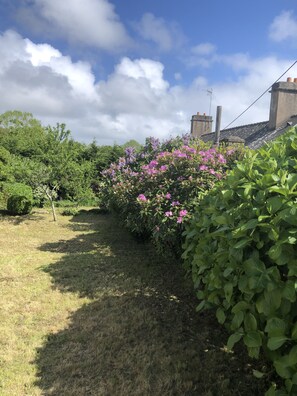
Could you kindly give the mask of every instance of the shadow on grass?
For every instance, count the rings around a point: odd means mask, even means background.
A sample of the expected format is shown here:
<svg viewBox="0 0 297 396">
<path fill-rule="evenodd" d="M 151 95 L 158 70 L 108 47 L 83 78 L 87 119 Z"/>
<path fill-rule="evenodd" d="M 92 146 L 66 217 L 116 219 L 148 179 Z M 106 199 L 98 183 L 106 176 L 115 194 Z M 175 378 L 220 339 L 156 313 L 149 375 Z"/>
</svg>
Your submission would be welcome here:
<svg viewBox="0 0 297 396">
<path fill-rule="evenodd" d="M 70 327 L 49 337 L 44 346 L 38 350 L 36 362 L 39 370 L 38 386 L 42 389 L 44 395 L 118 395 L 206 395 L 263 395 L 267 384 L 254 378 L 251 373 L 251 363 L 244 353 L 226 353 L 223 347 L 228 336 L 211 313 L 197 314 L 195 310 L 196 301 L 189 285 L 184 279 L 179 263 L 165 263 L 158 258 L 150 245 L 137 243 L 123 230 L 118 228 L 111 216 L 83 213 L 72 219 L 71 227 L 79 231 L 90 231 L 72 240 L 43 245 L 42 250 L 66 253 L 60 261 L 44 269 L 52 276 L 53 286 L 64 292 L 72 292 L 92 298 L 93 302 L 84 306 L 72 315 Z"/>
<path fill-rule="evenodd" d="M 16 216 L 9 214 L 10 213 L 6 210 L 2 209 L 1 211 L 0 209 L 0 221 L 3 220 L 7 221 L 15 225 L 18 225 L 24 222 L 25 221 L 38 221 L 42 219 L 42 216 L 38 215 L 38 212 L 34 212 L 34 209 L 30 214 L 22 215 L 18 215 Z"/>
</svg>

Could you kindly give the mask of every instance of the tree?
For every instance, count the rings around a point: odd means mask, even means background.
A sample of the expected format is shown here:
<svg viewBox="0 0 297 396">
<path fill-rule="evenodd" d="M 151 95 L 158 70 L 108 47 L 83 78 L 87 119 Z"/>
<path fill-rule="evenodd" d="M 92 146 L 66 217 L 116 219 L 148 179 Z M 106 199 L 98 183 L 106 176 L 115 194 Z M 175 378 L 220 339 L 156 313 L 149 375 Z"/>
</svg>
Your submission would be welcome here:
<svg viewBox="0 0 297 396">
<path fill-rule="evenodd" d="M 37 119 L 33 118 L 32 114 L 18 111 L 9 111 L 0 115 L 0 144 L 12 154 L 14 154 L 32 158 L 40 155 L 43 151 L 46 135 L 43 127 Z"/>
</svg>

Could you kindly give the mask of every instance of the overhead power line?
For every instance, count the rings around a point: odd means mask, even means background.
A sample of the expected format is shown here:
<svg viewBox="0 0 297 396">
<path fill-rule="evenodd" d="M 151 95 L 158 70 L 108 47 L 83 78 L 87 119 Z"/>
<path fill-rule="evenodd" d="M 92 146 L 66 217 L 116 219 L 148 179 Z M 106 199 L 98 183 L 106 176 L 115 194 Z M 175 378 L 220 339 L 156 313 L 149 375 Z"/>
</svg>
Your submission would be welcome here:
<svg viewBox="0 0 297 396">
<path fill-rule="evenodd" d="M 231 122 L 225 127 L 222 129 L 224 130 L 228 128 L 231 125 L 238 119 L 246 112 L 260 99 L 270 90 L 273 84 L 277 82 L 297 63 L 297 59 L 279 78 L 264 91 L 259 97 L 255 100 L 241 113 Z"/>
</svg>

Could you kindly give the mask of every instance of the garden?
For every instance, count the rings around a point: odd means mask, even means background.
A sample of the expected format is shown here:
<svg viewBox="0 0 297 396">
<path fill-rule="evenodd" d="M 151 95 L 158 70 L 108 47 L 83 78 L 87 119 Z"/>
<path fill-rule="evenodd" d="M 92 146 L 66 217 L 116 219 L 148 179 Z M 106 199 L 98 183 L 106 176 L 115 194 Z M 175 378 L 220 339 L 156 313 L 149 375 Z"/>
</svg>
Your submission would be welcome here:
<svg viewBox="0 0 297 396">
<path fill-rule="evenodd" d="M 104 147 L 74 143 L 64 125 L 45 129 L 29 115 L 12 112 L 0 117 L 0 201 L 5 204 L 1 220 L 1 262 L 1 281 L 5 286 L 1 344 L 6 346 L 1 361 L 5 369 L 0 381 L 2 394 L 40 395 L 115 394 L 256 395 L 277 396 L 297 394 L 297 304 L 296 300 L 297 184 L 297 137 L 295 128 L 255 152 L 239 145 L 213 147 L 187 134 L 161 142 L 154 138 L 147 139 L 144 146 L 132 142 L 124 146 Z M 24 136 L 29 133 L 33 136 L 29 145 Z M 13 334 L 12 341 L 7 347 L 7 334 Z M 81 204 L 98 208 L 81 210 Z M 22 364 L 21 355 L 27 356 Z"/>
</svg>

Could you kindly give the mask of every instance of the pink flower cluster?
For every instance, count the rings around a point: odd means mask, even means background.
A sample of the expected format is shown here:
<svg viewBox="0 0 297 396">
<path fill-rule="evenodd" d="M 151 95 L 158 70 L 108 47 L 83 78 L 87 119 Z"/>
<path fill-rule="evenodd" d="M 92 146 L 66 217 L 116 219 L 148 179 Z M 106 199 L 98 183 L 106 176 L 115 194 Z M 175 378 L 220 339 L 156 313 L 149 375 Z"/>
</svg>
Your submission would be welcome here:
<svg viewBox="0 0 297 396">
<path fill-rule="evenodd" d="M 183 222 L 183 218 L 188 214 L 188 211 L 184 209 L 179 211 L 179 215 L 177 219 L 177 223 L 181 223 Z"/>
<path fill-rule="evenodd" d="M 137 198 L 139 201 L 146 202 L 147 200 L 146 196 L 143 194 L 139 194 Z"/>
</svg>

